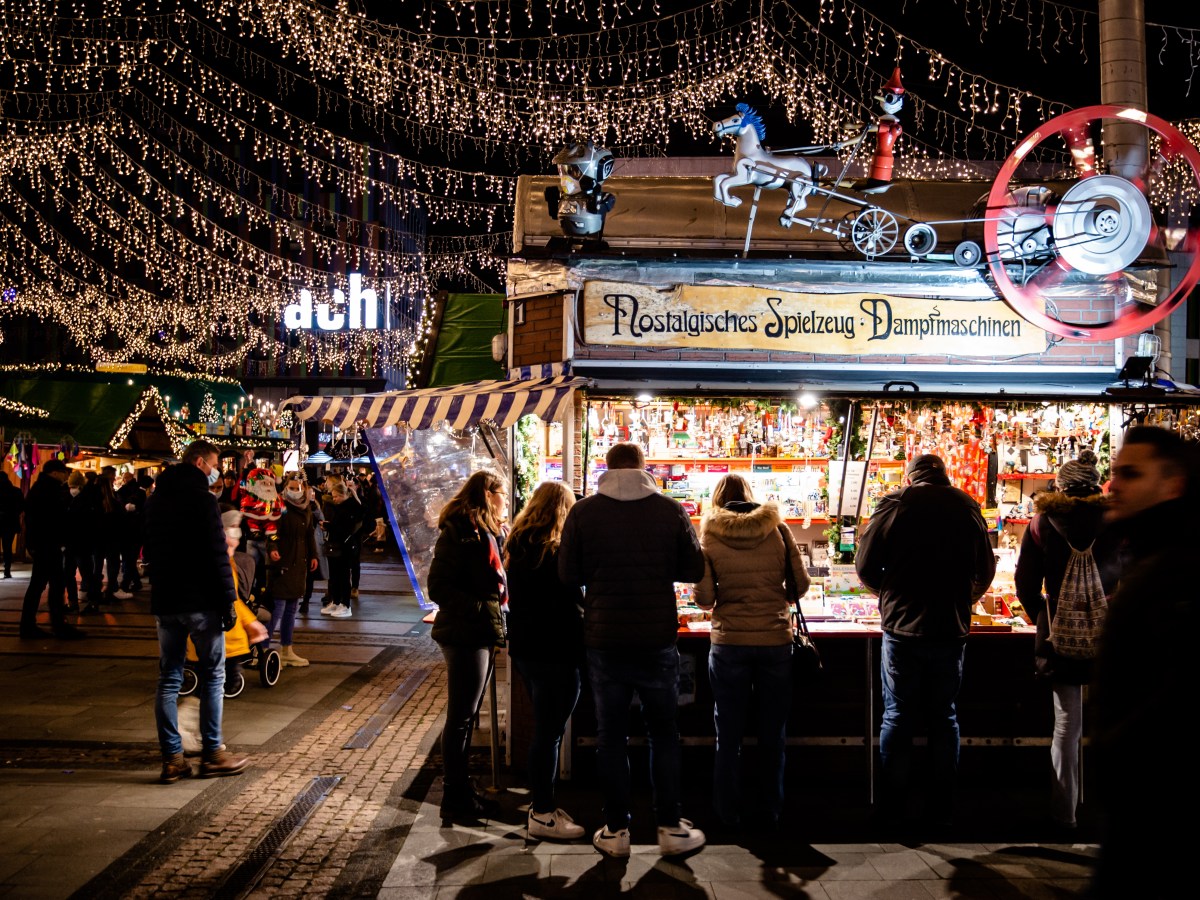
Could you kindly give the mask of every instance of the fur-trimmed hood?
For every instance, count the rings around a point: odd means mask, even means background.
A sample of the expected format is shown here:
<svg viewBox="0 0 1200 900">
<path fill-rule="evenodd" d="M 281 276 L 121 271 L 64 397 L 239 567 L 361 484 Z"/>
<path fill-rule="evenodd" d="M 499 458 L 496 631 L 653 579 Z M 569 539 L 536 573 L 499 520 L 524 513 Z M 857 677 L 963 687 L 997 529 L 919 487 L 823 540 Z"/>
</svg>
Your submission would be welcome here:
<svg viewBox="0 0 1200 900">
<path fill-rule="evenodd" d="M 703 520 L 702 531 L 704 535 L 716 537 L 724 543 L 735 548 L 751 548 L 756 547 L 783 523 L 778 505 L 773 502 L 768 502 L 744 512 L 723 508 L 712 509 Z"/>
<path fill-rule="evenodd" d="M 1100 493 L 1083 497 L 1072 496 L 1056 491 L 1048 491 L 1040 494 L 1035 498 L 1034 503 L 1035 512 L 1055 516 L 1065 516 L 1082 507 L 1089 506 L 1104 507 L 1107 502 L 1107 495 Z"/>
</svg>

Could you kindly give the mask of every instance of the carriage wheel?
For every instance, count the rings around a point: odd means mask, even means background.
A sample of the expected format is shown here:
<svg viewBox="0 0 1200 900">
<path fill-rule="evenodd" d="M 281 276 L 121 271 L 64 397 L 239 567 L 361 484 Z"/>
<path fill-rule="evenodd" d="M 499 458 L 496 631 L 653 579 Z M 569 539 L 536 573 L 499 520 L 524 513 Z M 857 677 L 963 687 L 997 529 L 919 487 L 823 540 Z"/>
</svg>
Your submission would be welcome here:
<svg viewBox="0 0 1200 900">
<path fill-rule="evenodd" d="M 1174 211 L 1171 220 L 1153 211 L 1147 198 L 1158 190 L 1172 197 L 1195 196 L 1200 183 L 1200 154 L 1173 125 L 1155 116 L 1112 104 L 1082 108 L 1052 119 L 1023 140 L 1004 163 L 989 193 L 984 231 L 988 267 L 1004 299 L 1025 319 L 1055 335 L 1089 341 L 1104 341 L 1145 331 L 1172 312 L 1200 280 L 1200 226 L 1188 224 L 1186 210 Z M 1059 197 L 1048 197 L 1045 207 L 1015 206 L 1012 183 L 1036 181 L 1034 173 L 1020 170 L 1028 158 L 1063 150 L 1063 144 L 1079 179 Z M 1097 300 L 1112 302 L 1113 312 L 1109 320 L 1089 324 L 1064 321 L 1045 312 L 1047 295 L 1077 271 L 1086 277 L 1071 284 L 1071 296 L 1091 292 L 1093 309 Z M 1114 161 L 1102 157 L 1107 145 L 1099 140 L 1103 123 L 1120 123 L 1145 131 L 1149 150 L 1141 164 L 1126 164 L 1118 175 Z M 1178 281 L 1167 296 L 1154 296 L 1155 303 L 1138 302 L 1126 270 L 1139 269 L 1138 282 L 1145 283 L 1149 269 L 1158 269 L 1159 280 L 1170 277 L 1167 252 L 1174 252 Z M 1043 236 L 1029 252 L 1013 244 L 1012 235 L 1025 233 L 1012 220 L 1029 221 L 1031 213 L 1045 224 Z M 1041 155 L 1032 153 L 1045 143 Z"/>
<path fill-rule="evenodd" d="M 259 676 L 261 685 L 265 688 L 273 687 L 279 680 L 282 666 L 280 654 L 277 650 L 272 649 L 260 654 L 259 665 Z"/>
<path fill-rule="evenodd" d="M 876 207 L 868 207 L 853 218 L 850 227 L 850 239 L 855 248 L 868 258 L 886 254 L 893 249 L 899 236 L 899 226 L 895 216 L 886 210 Z"/>
<path fill-rule="evenodd" d="M 226 699 L 230 699 L 235 698 L 241 694 L 245 687 L 245 678 L 239 667 L 239 670 L 232 674 L 227 671 L 223 694 Z"/>
</svg>

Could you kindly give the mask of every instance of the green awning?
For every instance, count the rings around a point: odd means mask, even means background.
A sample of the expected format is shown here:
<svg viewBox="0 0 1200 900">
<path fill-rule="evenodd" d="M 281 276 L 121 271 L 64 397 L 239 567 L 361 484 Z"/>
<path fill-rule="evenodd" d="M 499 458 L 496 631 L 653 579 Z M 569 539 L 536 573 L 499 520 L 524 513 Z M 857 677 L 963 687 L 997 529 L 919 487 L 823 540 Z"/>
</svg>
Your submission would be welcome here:
<svg viewBox="0 0 1200 900">
<path fill-rule="evenodd" d="M 477 381 L 503 378 L 505 374 L 503 363 L 492 359 L 491 343 L 493 336 L 506 332 L 506 314 L 503 294 L 468 294 L 452 293 L 447 296 L 438 331 L 430 379 L 424 387 L 439 387 Z"/>
</svg>

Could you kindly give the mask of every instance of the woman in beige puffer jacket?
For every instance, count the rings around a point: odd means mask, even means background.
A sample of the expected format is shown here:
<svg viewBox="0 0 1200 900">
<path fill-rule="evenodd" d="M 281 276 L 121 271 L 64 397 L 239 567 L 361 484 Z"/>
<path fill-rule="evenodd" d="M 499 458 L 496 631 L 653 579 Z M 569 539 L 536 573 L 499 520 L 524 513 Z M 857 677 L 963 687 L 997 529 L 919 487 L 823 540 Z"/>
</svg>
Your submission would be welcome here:
<svg viewBox="0 0 1200 900">
<path fill-rule="evenodd" d="M 698 606 L 714 610 L 708 668 L 714 699 L 716 754 L 714 774 L 714 808 L 721 820 L 732 829 L 741 826 L 741 747 L 748 712 L 753 702 L 758 726 L 758 785 L 755 821 L 765 828 L 776 828 L 783 806 L 783 782 L 787 718 L 792 691 L 791 656 L 792 624 L 785 588 L 785 565 L 790 565 L 802 596 L 810 582 L 798 548 L 775 503 L 755 504 L 749 485 L 738 475 L 723 477 L 713 492 L 713 507 L 702 522 L 700 539 L 705 558 L 705 575 L 694 591 Z"/>
</svg>

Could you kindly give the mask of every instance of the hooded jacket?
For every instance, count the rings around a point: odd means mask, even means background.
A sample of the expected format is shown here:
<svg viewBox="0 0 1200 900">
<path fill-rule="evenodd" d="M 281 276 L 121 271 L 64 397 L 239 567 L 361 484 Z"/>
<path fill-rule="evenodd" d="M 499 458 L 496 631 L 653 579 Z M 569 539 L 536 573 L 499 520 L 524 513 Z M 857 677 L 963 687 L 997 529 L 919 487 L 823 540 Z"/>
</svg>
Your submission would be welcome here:
<svg viewBox="0 0 1200 900">
<path fill-rule="evenodd" d="M 599 477 L 597 493 L 574 504 L 566 518 L 559 554 L 559 575 L 564 584 L 584 587 L 584 642 L 588 649 L 628 653 L 648 652 L 674 646 L 678 630 L 674 582 L 698 582 L 704 575 L 704 559 L 695 530 L 680 503 L 661 494 L 654 479 L 642 469 L 611 469 Z"/>
<path fill-rule="evenodd" d="M 694 590 L 697 606 L 713 609 L 711 641 L 715 644 L 774 646 L 789 643 L 792 635 L 791 615 L 785 588 L 786 566 L 790 564 L 801 597 L 808 587 L 809 578 L 800 553 L 788 529 L 786 539 L 779 529 L 782 522 L 778 506 L 773 501 L 762 505 L 737 502 L 710 511 L 702 523 L 700 541 L 705 557 L 705 574 Z"/>
<path fill-rule="evenodd" d="M 913 484 L 884 496 L 862 534 L 855 560 L 856 569 L 864 584 L 879 595 L 882 630 L 894 636 L 939 639 L 965 638 L 969 633 L 972 604 L 987 591 L 995 572 L 995 558 L 978 503 L 965 492 L 952 486 L 945 473 L 924 470 L 910 474 Z"/>
<path fill-rule="evenodd" d="M 193 464 L 175 464 L 157 476 L 155 489 L 146 503 L 144 554 L 151 573 L 151 612 L 156 615 L 229 610 L 236 596 L 223 525 L 215 497 L 210 492 L 204 474 Z"/>
<path fill-rule="evenodd" d="M 1015 577 L 1018 598 L 1036 626 L 1035 651 L 1035 666 L 1038 673 L 1055 681 L 1073 684 L 1087 684 L 1091 674 L 1091 661 L 1059 657 L 1049 642 L 1050 625 L 1057 609 L 1057 599 L 1070 555 L 1070 546 L 1082 551 L 1091 546 L 1106 596 L 1115 589 L 1119 574 L 1119 541 L 1112 530 L 1103 528 L 1104 498 L 1100 493 L 1083 498 L 1057 492 L 1047 492 L 1038 495 L 1035 501 L 1036 515 L 1023 535 Z"/>
</svg>

